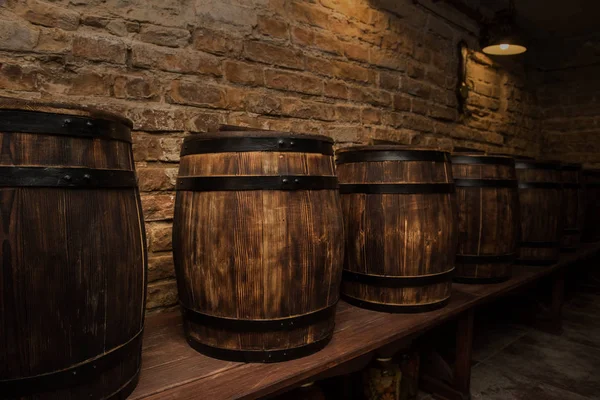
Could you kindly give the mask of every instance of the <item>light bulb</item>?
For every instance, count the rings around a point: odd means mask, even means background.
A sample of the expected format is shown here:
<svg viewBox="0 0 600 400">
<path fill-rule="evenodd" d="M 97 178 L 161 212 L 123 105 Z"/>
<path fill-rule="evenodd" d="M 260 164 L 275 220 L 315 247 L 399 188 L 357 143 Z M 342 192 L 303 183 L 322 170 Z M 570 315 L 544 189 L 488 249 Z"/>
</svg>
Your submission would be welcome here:
<svg viewBox="0 0 600 400">
<path fill-rule="evenodd" d="M 505 50 L 509 49 L 509 44 L 500 44 L 499 46 L 501 50 Z"/>
</svg>

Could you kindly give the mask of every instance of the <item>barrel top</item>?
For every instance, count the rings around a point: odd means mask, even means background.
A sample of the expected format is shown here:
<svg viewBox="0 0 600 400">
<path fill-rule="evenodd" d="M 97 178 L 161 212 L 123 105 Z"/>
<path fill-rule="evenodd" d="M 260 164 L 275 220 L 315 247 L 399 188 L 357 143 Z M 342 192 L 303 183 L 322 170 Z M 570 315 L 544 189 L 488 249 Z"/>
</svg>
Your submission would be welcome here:
<svg viewBox="0 0 600 400">
<path fill-rule="evenodd" d="M 184 140 L 184 142 L 211 140 L 234 138 L 287 138 L 291 139 L 295 138 L 302 139 L 324 141 L 329 143 L 333 143 L 333 139 L 327 136 L 311 134 L 274 131 L 262 130 L 243 130 L 235 131 L 226 129 L 216 132 L 211 132 L 187 136 Z"/>
<path fill-rule="evenodd" d="M 514 166 L 514 158 L 509 156 L 499 155 L 491 155 L 480 153 L 475 153 L 460 152 L 456 153 L 451 153 L 451 160 L 453 164 L 480 164 L 501 165 Z"/>
<path fill-rule="evenodd" d="M 398 145 L 382 144 L 380 145 L 370 145 L 352 146 L 339 149 L 336 153 L 360 152 L 367 151 L 388 151 L 411 152 L 427 152 L 447 154 L 449 153 L 435 148 L 431 148 L 417 147 L 405 145 Z"/>
<path fill-rule="evenodd" d="M 427 148 L 418 148 L 410 146 L 398 145 L 374 145 L 370 146 L 353 146 L 337 150 L 336 164 L 341 164 L 363 162 L 401 161 L 422 161 L 445 162 L 449 162 L 449 153 L 444 151 Z"/>
<path fill-rule="evenodd" d="M 87 117 L 95 119 L 102 119 L 121 123 L 132 129 L 133 125 L 132 121 L 121 115 L 96 109 L 92 107 L 54 102 L 40 102 L 32 100 L 27 100 L 4 97 L 0 96 L 0 111 L 7 110 L 39 112 L 43 113 L 67 115 Z"/>
<path fill-rule="evenodd" d="M 534 169 L 557 170 L 561 170 L 561 163 L 554 161 L 541 161 L 533 159 L 523 158 L 516 158 L 516 169 Z"/>
</svg>

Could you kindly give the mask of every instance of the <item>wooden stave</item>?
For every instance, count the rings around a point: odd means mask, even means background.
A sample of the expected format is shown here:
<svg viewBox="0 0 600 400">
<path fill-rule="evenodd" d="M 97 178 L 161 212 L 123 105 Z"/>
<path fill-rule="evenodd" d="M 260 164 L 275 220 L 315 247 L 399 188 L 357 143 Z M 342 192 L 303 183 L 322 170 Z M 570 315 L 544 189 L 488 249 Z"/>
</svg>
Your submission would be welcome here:
<svg viewBox="0 0 600 400">
<path fill-rule="evenodd" d="M 453 176 L 456 186 L 459 220 L 459 241 L 457 252 L 455 282 L 475 284 L 488 284 L 499 283 L 510 279 L 514 262 L 518 250 L 517 241 L 519 224 L 517 179 L 514 160 L 511 156 L 458 153 L 452 155 L 452 164 Z M 503 249 L 497 249 L 499 241 L 495 239 L 483 244 L 486 248 L 493 247 L 492 251 L 484 251 L 484 254 L 473 254 L 461 252 L 461 246 L 470 244 L 473 229 L 466 228 L 461 234 L 462 226 L 468 222 L 468 210 L 476 208 L 481 204 L 489 205 L 493 202 L 500 203 L 499 197 L 503 198 L 507 204 L 506 210 L 512 210 L 509 214 L 503 217 L 498 217 L 498 222 L 506 221 L 507 225 L 501 224 L 505 228 L 498 236 L 504 238 L 509 238 Z M 474 185 L 465 185 L 460 182 L 474 180 Z M 481 198 L 485 195 L 489 196 L 487 201 Z M 481 244 L 480 237 L 477 242 Z"/>
<path fill-rule="evenodd" d="M 246 332 L 220 328 L 216 326 L 199 324 L 184 316 L 184 328 L 188 342 L 192 348 L 209 356 L 232 361 L 255 362 L 277 362 L 300 357 L 316 352 L 325 346 L 331 338 L 334 322 L 335 306 L 339 297 L 337 289 L 333 291 L 337 293 L 327 301 L 327 306 L 332 312 L 328 315 L 285 330 L 267 330 L 263 332 Z M 294 149 L 273 147 L 269 143 L 260 153 L 251 147 L 246 150 L 237 147 L 238 152 L 221 151 L 209 153 L 202 149 L 196 154 L 183 155 L 180 170 L 180 177 L 190 176 L 210 176 L 214 172 L 207 169 L 198 170 L 190 160 L 195 158 L 198 165 L 212 164 L 209 162 L 199 162 L 201 158 L 226 156 L 224 165 L 232 165 L 232 159 L 238 158 L 233 164 L 246 157 L 254 157 L 259 161 L 257 165 L 262 169 L 260 159 L 264 156 L 263 164 L 271 166 L 279 159 L 293 159 L 299 156 L 307 158 L 306 166 L 313 162 L 311 176 L 327 176 L 334 177 L 333 160 L 328 149 L 323 148 L 323 142 L 333 145 L 331 139 L 320 136 L 303 135 L 302 139 L 320 142 L 315 151 L 308 154 L 294 152 L 298 147 Z M 191 290 L 186 279 L 182 278 L 185 267 L 181 265 L 184 251 L 180 247 L 183 223 L 176 222 L 174 230 L 174 244 L 179 291 L 183 294 L 182 306 L 191 308 L 186 297 Z M 339 206 L 339 196 L 335 188 L 328 188 L 321 190 L 278 190 L 274 187 L 271 193 L 279 193 L 283 196 L 298 196 L 301 192 L 323 193 Z M 283 139 L 289 146 L 290 140 L 297 140 L 298 135 L 287 134 L 278 132 L 251 132 L 253 137 Z M 184 203 L 187 195 L 185 191 L 177 191 L 175 222 L 181 220 L 179 210 L 189 206 Z M 247 132 L 227 132 L 219 133 L 218 140 L 228 140 L 232 138 L 243 138 Z M 258 320 L 267 323 L 274 320 L 267 318 L 245 317 L 238 320 L 250 322 Z M 237 337 L 239 346 L 231 346 L 227 341 L 232 337 Z M 270 171 L 257 171 L 267 175 L 278 176 L 272 167 Z M 247 173 L 233 174 L 237 177 L 260 175 L 256 173 Z M 285 164 L 281 169 L 288 174 L 293 166 Z M 308 176 L 306 170 L 296 174 L 301 177 Z M 289 336 L 288 343 L 282 346 L 282 337 L 285 343 L 285 336 Z M 239 191 L 233 190 L 229 194 L 236 196 Z M 333 287 L 339 287 L 340 276 L 337 283 Z M 294 316 L 301 319 L 303 314 L 299 314 Z M 338 271 L 341 275 L 341 264 Z M 341 225 L 341 210 L 339 212 Z M 264 190 L 256 192 L 270 192 Z M 211 312 L 201 311 L 207 314 Z"/>
<path fill-rule="evenodd" d="M 587 243 L 600 241 L 600 212 L 598 211 L 600 208 L 600 169 L 583 169 L 582 174 L 582 179 L 584 191 L 584 199 L 585 209 L 584 207 L 585 221 L 582 231 L 582 242 Z"/>
<path fill-rule="evenodd" d="M 137 317 L 129 316 L 123 320 L 131 323 L 112 323 L 113 337 L 102 350 L 85 350 L 92 343 L 80 331 L 86 327 L 71 319 L 79 328 L 72 328 L 69 348 L 84 343 L 84 350 L 69 356 L 70 351 L 61 350 L 65 342 L 51 338 L 55 325 L 49 317 L 38 328 L 30 328 L 29 332 L 44 332 L 45 341 L 52 344 L 54 355 L 41 349 L 37 362 L 21 361 L 21 367 L 14 365 L 0 377 L 0 392 L 15 399 L 37 399 L 124 398 L 135 389 L 139 375 L 147 277 L 146 241 L 139 192 L 136 181 L 130 138 L 131 122 L 123 117 L 79 107 L 52 104 L 15 102 L 9 105 L 3 104 L 0 113 L 10 112 L 14 125 L 4 124 L 0 134 L 2 153 L 0 160 L 0 194 L 6 207 L 15 202 L 26 209 L 36 205 L 43 209 L 59 198 L 72 206 L 49 213 L 41 211 L 47 222 L 55 216 L 66 221 L 83 221 L 87 224 L 94 224 L 93 214 L 105 221 L 114 216 L 107 212 L 123 206 L 122 215 L 115 220 L 120 225 L 129 217 L 130 224 L 121 232 L 122 237 L 132 239 L 130 265 L 139 265 L 123 276 L 132 283 L 131 294 L 123 287 L 120 295 L 139 297 L 139 301 L 132 301 L 128 307 Z M 113 227 L 92 230 L 82 224 L 70 224 L 67 229 L 80 233 L 64 242 L 53 225 L 49 222 L 44 228 L 54 230 L 49 242 L 68 243 L 70 251 L 99 251 L 117 263 L 122 241 L 111 251 L 74 238 L 88 234 L 103 235 Z M 46 133 L 41 128 L 40 121 L 52 121 L 71 120 L 75 118 L 91 122 L 91 130 L 64 132 L 56 124 Z M 34 304 L 41 309 L 52 303 L 65 321 L 69 321 L 65 306 L 71 301 L 54 304 L 52 295 L 57 296 L 65 291 L 60 289 L 53 291 L 49 289 L 51 296 L 41 296 L 50 300 Z M 20 268 L 11 261 L 15 257 L 6 252 L 13 268 L 2 265 L 4 273 L 24 274 L 28 268 Z M 36 223 L 44 225 L 39 218 L 33 217 L 19 235 L 35 229 Z M 3 251 L 11 251 L 11 237 L 17 232 L 3 231 L 5 243 L 10 243 Z M 61 262 L 53 256 L 40 259 L 40 265 L 51 265 Z M 105 312 L 114 313 L 120 304 L 107 302 Z M 33 318 L 42 311 L 29 309 L 28 319 Z M 74 215 L 82 209 L 90 220 Z M 78 302 L 73 290 L 68 294 L 74 303 Z M 72 263 L 61 263 L 61 270 L 67 270 Z M 115 128 L 106 134 L 101 130 L 108 126 Z M 87 293 L 100 293 L 89 286 Z M 51 184 L 58 174 L 67 174 Z M 30 251 L 37 243 L 29 240 Z M 109 270 L 103 269 L 108 283 Z M 28 340 L 29 346 L 35 346 L 35 340 Z M 36 175 L 50 179 L 31 179 Z M 105 293 L 116 291 L 97 288 Z M 24 287 L 34 284 L 33 278 Z"/>
<path fill-rule="evenodd" d="M 561 252 L 575 252 L 580 246 L 584 220 L 584 192 L 581 180 L 582 164 L 570 163 L 561 165 L 561 181 L 563 184 L 563 199 L 564 203 L 562 219 L 563 219 L 563 230 L 561 240 Z"/>
<path fill-rule="evenodd" d="M 407 313 L 412 312 L 426 312 L 446 305 L 449 298 L 451 285 L 450 275 L 445 282 L 427 284 L 421 287 L 386 288 L 386 293 L 379 291 L 377 286 L 360 282 L 350 281 L 344 278 L 342 282 L 342 297 L 348 302 L 357 306 L 378 311 Z M 438 160 L 430 163 L 439 167 L 444 166 L 436 172 L 447 172 L 449 156 L 446 152 L 428 149 L 417 149 L 405 146 L 381 145 L 344 148 L 341 153 L 352 154 L 352 157 L 340 157 L 336 160 L 341 187 L 368 181 L 352 179 L 349 174 L 345 177 L 345 168 L 352 168 L 353 164 L 376 165 L 383 171 L 384 165 L 401 164 L 405 158 L 425 165 L 433 159 Z M 450 193 L 416 194 L 391 194 L 385 191 L 381 193 L 372 194 L 362 193 L 346 193 L 342 192 L 342 202 L 346 227 L 347 246 L 355 241 L 351 233 L 361 228 L 354 228 L 349 224 L 352 207 L 362 208 L 355 205 L 370 202 L 379 203 L 397 200 L 403 196 L 417 202 L 422 202 L 429 198 L 445 199 L 446 203 L 441 207 L 448 210 L 447 214 L 451 220 L 453 215 L 451 210 L 455 209 L 454 196 Z M 396 300 L 403 297 L 403 293 L 416 296 L 421 292 L 428 293 L 441 293 L 435 301 L 418 304 L 404 304 Z M 371 175 L 377 177 L 367 183 L 384 186 L 389 186 L 418 183 L 395 180 L 384 173 Z M 359 264 L 349 260 L 354 259 L 352 247 L 347 247 L 345 271 L 366 273 L 349 264 Z M 434 173 L 427 182 L 435 184 L 447 184 L 452 182 L 452 177 L 448 173 L 443 180 Z M 446 268 L 432 273 L 446 273 L 453 270 L 453 254 L 449 258 Z M 376 275 L 395 276 L 401 275 L 384 274 L 380 273 Z M 360 157 L 363 152 L 369 155 L 364 158 Z M 419 277 L 419 274 L 411 274 L 410 277 Z M 381 300 L 384 296 L 388 296 L 385 302 Z"/>
</svg>

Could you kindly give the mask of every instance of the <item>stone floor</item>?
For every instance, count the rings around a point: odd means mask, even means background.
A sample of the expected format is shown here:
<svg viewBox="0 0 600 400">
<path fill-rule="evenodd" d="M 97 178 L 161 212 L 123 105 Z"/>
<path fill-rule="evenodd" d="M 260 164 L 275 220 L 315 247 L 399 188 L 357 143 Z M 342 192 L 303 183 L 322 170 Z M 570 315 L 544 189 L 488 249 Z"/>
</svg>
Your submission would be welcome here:
<svg viewBox="0 0 600 400">
<path fill-rule="evenodd" d="M 559 335 L 546 333 L 527 325 L 518 323 L 517 313 L 497 312 L 483 309 L 476 318 L 471 390 L 472 400 L 573 400 L 600 399 L 600 279 L 588 276 L 583 283 L 577 286 L 563 307 L 563 332 Z M 428 395 L 422 399 L 431 399 Z"/>
</svg>

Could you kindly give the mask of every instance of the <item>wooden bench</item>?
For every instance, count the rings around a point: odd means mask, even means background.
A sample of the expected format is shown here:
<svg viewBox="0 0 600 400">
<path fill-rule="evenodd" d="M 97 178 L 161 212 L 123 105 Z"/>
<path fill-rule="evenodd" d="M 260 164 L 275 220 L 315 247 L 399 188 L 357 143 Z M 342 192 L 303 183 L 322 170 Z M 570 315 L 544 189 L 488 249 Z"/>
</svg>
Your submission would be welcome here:
<svg viewBox="0 0 600 400">
<path fill-rule="evenodd" d="M 564 267 L 591 256 L 600 250 L 600 243 L 586 244 L 576 253 L 564 254 L 558 263 L 550 267 L 515 266 L 512 279 L 501 284 L 483 285 L 454 284 L 451 302 L 443 309 L 421 314 L 389 314 L 360 309 L 340 301 L 336 318 L 336 327 L 332 341 L 324 350 L 304 358 L 276 364 L 250 364 L 222 361 L 203 356 L 189 347 L 184 338 L 179 311 L 156 314 L 147 318 L 144 337 L 142 370 L 139 385 L 129 399 L 165 400 L 172 399 L 183 400 L 203 398 L 214 400 L 229 399 L 255 399 L 284 392 L 307 382 L 360 369 L 368 364 L 376 351 L 380 354 L 393 353 L 415 337 L 451 319 L 457 319 L 457 359 L 454 368 L 454 382 L 450 384 L 429 379 L 425 383 L 429 389 L 448 398 L 466 399 L 469 395 L 473 317 L 474 308 L 498 298 L 546 276 L 553 276 L 553 301 L 552 308 L 555 322 L 559 323 L 564 281 L 563 276 Z"/>
</svg>

